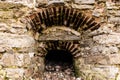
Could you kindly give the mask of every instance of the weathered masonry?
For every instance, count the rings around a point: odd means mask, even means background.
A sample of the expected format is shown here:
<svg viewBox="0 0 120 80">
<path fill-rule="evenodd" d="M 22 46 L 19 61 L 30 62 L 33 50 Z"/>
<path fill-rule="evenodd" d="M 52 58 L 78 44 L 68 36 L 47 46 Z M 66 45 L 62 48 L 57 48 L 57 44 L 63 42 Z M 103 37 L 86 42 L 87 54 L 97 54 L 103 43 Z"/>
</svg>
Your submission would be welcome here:
<svg viewBox="0 0 120 80">
<path fill-rule="evenodd" d="M 85 80 L 120 80 L 120 22 L 120 1 L 118 0 L 60 0 L 29 0 L 25 1 L 21 0 L 15 1 L 17 0 L 1 0 L 0 3 L 0 80 L 58 80 L 67 79 L 74 80 L 78 79 Z"/>
<path fill-rule="evenodd" d="M 100 24 L 96 22 L 95 23 L 95 19 L 91 17 L 84 14 L 78 10 L 76 9 L 65 7 L 63 4 L 62 6 L 58 4 L 60 6 L 48 6 L 47 8 L 43 8 L 38 12 L 33 13 L 28 16 L 27 16 L 20 22 L 26 23 L 27 29 L 31 31 L 33 31 L 33 37 L 35 38 L 37 45 L 38 43 L 38 48 L 37 47 L 38 53 L 34 54 L 39 57 L 38 58 L 38 59 L 42 58 L 42 62 L 39 63 L 43 65 L 39 65 L 38 67 L 41 67 L 41 69 L 39 69 L 35 72 L 38 76 L 41 73 L 42 74 L 45 70 L 44 66 L 45 66 L 44 62 L 46 61 L 46 58 L 45 58 L 52 49 L 55 53 L 53 53 L 57 55 L 54 57 L 51 55 L 52 58 L 50 59 L 55 59 L 56 62 L 59 57 L 59 59 L 63 60 L 62 63 L 62 64 L 67 61 L 65 59 L 64 61 L 64 56 L 67 60 L 68 58 L 68 62 L 72 61 L 71 62 L 75 70 L 75 73 L 77 77 L 79 77 L 81 76 L 79 70 L 80 72 L 80 68 L 78 64 L 75 63 L 79 62 L 78 60 L 80 56 L 81 58 L 83 54 L 79 53 L 81 52 L 80 48 L 81 48 L 79 43 L 81 39 L 82 35 L 86 31 L 93 31 L 99 28 L 100 26 Z M 57 29 L 61 29 L 65 30 L 67 27 L 66 32 L 71 31 L 69 32 L 73 31 L 77 33 L 79 35 L 69 35 L 63 34 L 61 33 L 65 33 L 64 32 L 54 31 L 55 28 Z M 63 50 L 69 52 L 66 54 L 71 54 L 71 57 L 73 57 L 73 60 L 70 60 L 69 57 L 65 57 L 65 55 L 61 55 L 61 59 L 59 54 L 58 53 Z M 53 34 L 52 34 L 53 33 L 48 31 L 51 31 L 49 30 L 51 27 L 53 32 L 55 33 Z M 36 60 L 36 62 L 33 62 L 37 65 L 39 60 Z M 44 46 L 39 46 L 39 45 L 44 44 Z M 57 52 L 56 51 L 56 50 L 60 50 L 61 51 Z M 57 60 L 54 58 L 57 57 L 58 56 Z M 61 34 L 63 35 L 57 35 L 57 34 Z M 37 75 L 33 75 L 33 77 L 35 76 Z M 54 36 L 51 36 L 50 36 L 51 34 L 52 35 Z M 32 62 L 31 66 L 33 64 Z M 42 76 L 38 77 L 41 78 L 41 77 Z M 45 35 L 50 35 L 47 36 Z M 49 57 L 48 60 L 49 62 Z M 41 72 L 39 73 L 36 72 Z"/>
</svg>

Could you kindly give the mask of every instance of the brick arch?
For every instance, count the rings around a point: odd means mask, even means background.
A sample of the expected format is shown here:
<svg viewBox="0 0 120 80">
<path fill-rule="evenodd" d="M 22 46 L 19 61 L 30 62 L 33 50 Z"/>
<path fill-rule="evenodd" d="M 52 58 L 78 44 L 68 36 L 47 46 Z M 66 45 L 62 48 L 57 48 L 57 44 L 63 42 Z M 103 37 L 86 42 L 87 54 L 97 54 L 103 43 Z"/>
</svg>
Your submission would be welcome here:
<svg viewBox="0 0 120 80">
<path fill-rule="evenodd" d="M 37 50 L 38 50 L 38 53 L 35 53 L 34 57 L 35 55 L 35 58 L 31 61 L 36 61 L 33 63 L 37 64 L 39 64 L 36 62 L 40 61 L 42 62 L 38 62 L 42 64 L 42 65 L 38 66 L 43 69 L 42 70 L 38 70 L 38 72 L 39 72 L 41 73 L 37 73 L 37 71 L 36 71 L 33 72 L 38 74 L 34 74 L 33 77 L 40 74 L 43 74 L 45 70 L 45 61 L 47 56 L 50 55 L 49 52 L 50 51 L 58 51 L 56 50 L 60 51 L 64 51 L 67 52 L 67 55 L 70 55 L 70 56 L 65 57 L 64 54 L 61 55 L 62 57 L 67 59 L 68 60 L 70 60 L 71 58 L 69 59 L 69 58 L 71 55 L 72 59 L 73 62 L 72 62 L 75 72 L 75 76 L 79 76 L 78 69 L 79 71 L 78 66 L 80 66 L 76 64 L 77 59 L 78 59 L 82 56 L 79 43 L 78 41 L 49 41 L 45 42 L 42 42 L 42 44 L 40 44 Z M 31 63 L 32 66 L 34 64 L 32 63 Z M 59 52 L 58 55 L 59 57 Z M 51 57 L 53 56 L 52 54 Z M 37 56 L 37 60 L 36 58 Z M 40 78 L 41 80 L 41 77 Z"/>
<path fill-rule="evenodd" d="M 40 47 L 37 49 L 41 52 L 38 52 L 41 54 L 36 54 L 43 57 L 45 57 L 47 55 L 48 51 L 53 50 L 63 50 L 67 51 L 72 54 L 73 58 L 77 58 L 81 56 L 80 52 L 81 52 L 79 43 L 77 42 L 71 41 L 73 42 L 69 41 L 59 41 L 61 42 L 57 41 L 48 41 L 50 42 L 45 42 L 45 46 L 44 47 Z"/>
<path fill-rule="evenodd" d="M 49 27 L 60 26 L 65 26 L 75 30 L 78 31 L 78 29 L 79 29 L 83 31 L 89 30 L 93 31 L 99 28 L 100 26 L 100 24 L 96 22 L 94 18 L 86 15 L 82 13 L 82 12 L 77 9 L 70 8 L 63 6 L 59 6 L 54 7 L 51 7 L 43 8 L 36 12 L 27 16 L 22 20 L 21 21 L 25 23 L 26 23 L 27 27 L 28 30 L 32 30 L 36 32 L 41 33 L 41 32 Z"/>
</svg>

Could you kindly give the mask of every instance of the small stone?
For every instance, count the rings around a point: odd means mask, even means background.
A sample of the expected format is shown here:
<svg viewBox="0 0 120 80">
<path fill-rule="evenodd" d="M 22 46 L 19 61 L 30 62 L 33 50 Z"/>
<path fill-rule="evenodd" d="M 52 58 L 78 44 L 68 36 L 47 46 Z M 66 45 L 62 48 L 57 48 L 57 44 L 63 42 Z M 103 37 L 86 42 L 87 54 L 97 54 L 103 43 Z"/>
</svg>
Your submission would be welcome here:
<svg viewBox="0 0 120 80">
<path fill-rule="evenodd" d="M 2 53 L 6 51 L 3 47 L 0 47 L 0 53 Z"/>
<path fill-rule="evenodd" d="M 63 78 L 64 76 L 61 72 L 59 75 L 60 78 Z"/>
<path fill-rule="evenodd" d="M 25 75 L 26 77 L 30 77 L 34 72 L 33 68 L 31 67 L 29 67 L 29 68 L 25 70 Z"/>
<path fill-rule="evenodd" d="M 34 57 L 35 52 L 34 54 L 34 52 L 30 52 L 29 55 L 31 58 Z"/>
<path fill-rule="evenodd" d="M 56 71 L 59 71 L 61 67 L 59 66 L 55 66 Z"/>
<path fill-rule="evenodd" d="M 77 78 L 76 80 L 81 80 L 81 78 Z"/>
<path fill-rule="evenodd" d="M 71 73 L 71 69 L 67 69 L 66 71 L 65 69 L 65 73 L 68 75 L 72 74 Z"/>
<path fill-rule="evenodd" d="M 16 29 L 12 28 L 10 30 L 11 33 L 17 33 Z"/>
<path fill-rule="evenodd" d="M 46 78 L 49 79 L 50 79 L 50 75 L 46 75 Z"/>
</svg>

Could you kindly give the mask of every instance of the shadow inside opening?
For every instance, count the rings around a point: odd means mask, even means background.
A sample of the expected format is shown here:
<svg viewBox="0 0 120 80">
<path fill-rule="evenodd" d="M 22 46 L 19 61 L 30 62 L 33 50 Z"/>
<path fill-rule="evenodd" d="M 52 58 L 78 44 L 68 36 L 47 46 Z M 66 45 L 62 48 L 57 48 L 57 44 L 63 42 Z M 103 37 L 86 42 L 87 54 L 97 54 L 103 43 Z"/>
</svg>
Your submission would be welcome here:
<svg viewBox="0 0 120 80">
<path fill-rule="evenodd" d="M 65 74 L 65 75 L 69 75 L 74 76 L 74 69 L 73 62 L 73 58 L 72 54 L 67 51 L 63 50 L 52 50 L 48 51 L 48 52 L 45 58 L 45 71 L 48 72 L 61 72 Z"/>
</svg>

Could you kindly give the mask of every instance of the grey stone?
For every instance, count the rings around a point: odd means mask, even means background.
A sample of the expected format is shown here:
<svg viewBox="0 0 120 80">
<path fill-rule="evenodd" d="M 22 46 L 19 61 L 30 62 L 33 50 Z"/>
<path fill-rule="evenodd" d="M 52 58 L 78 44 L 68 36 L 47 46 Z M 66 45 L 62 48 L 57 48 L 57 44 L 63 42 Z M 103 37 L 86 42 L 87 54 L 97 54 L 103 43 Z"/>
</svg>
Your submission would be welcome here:
<svg viewBox="0 0 120 80">
<path fill-rule="evenodd" d="M 94 55 L 86 57 L 85 59 L 85 63 L 90 64 L 100 64 L 111 65 L 120 64 L 120 54 L 111 54 L 107 55 L 98 55 L 92 56 Z"/>
<path fill-rule="evenodd" d="M 26 27 L 22 25 L 14 24 L 12 23 L 10 27 L 8 25 L 4 23 L 0 23 L 0 32 L 12 33 L 17 34 L 22 34 L 26 32 L 27 32 Z"/>
<path fill-rule="evenodd" d="M 2 56 L 1 63 L 3 66 L 25 66 L 29 64 L 30 64 L 30 60 L 31 60 L 30 56 L 27 54 L 10 54 L 6 53 Z"/>
<path fill-rule="evenodd" d="M 29 54 L 24 54 L 23 59 L 24 66 L 26 66 L 30 64 L 31 59 Z"/>
<path fill-rule="evenodd" d="M 98 17 L 102 16 L 104 12 L 104 8 L 99 8 L 101 9 L 97 9 L 93 10 L 93 11 L 92 15 Z"/>
<path fill-rule="evenodd" d="M 114 24 L 108 24 L 98 29 L 98 31 L 96 32 L 99 36 L 99 34 L 104 34 L 102 33 L 107 34 L 113 34 L 117 32 L 114 32 Z"/>
<path fill-rule="evenodd" d="M 5 66 L 13 66 L 15 64 L 14 61 L 14 55 L 10 54 L 7 54 L 7 53 L 3 55 L 1 60 L 1 64 Z"/>
<path fill-rule="evenodd" d="M 48 29 L 44 31 L 43 30 L 43 34 L 39 36 L 39 40 L 41 41 L 42 39 L 42 41 L 47 40 L 64 40 L 62 39 L 67 40 L 79 40 L 80 38 L 80 33 L 79 33 L 76 31 L 70 29 L 63 26 L 64 27 L 57 27 L 59 28 L 55 27 L 50 29 Z"/>
<path fill-rule="evenodd" d="M 93 9 L 95 7 L 91 5 L 82 5 L 72 4 L 73 9 L 74 8 L 81 9 Z"/>
<path fill-rule="evenodd" d="M 76 80 L 81 80 L 81 78 L 77 78 Z"/>
<path fill-rule="evenodd" d="M 23 34 L 27 32 L 27 30 L 25 29 L 18 29 L 13 28 L 9 29 L 10 31 L 9 30 L 10 33 L 19 34 Z"/>
<path fill-rule="evenodd" d="M 25 34 L 27 31 L 26 27 L 25 26 L 25 25 L 18 23 L 13 23 L 9 26 L 12 27 L 8 30 L 12 33 L 17 34 Z"/>
<path fill-rule="evenodd" d="M 26 69 L 25 72 L 25 77 L 30 78 L 31 74 L 32 76 L 34 72 L 34 68 L 32 67 L 30 67 Z"/>
<path fill-rule="evenodd" d="M 83 4 L 91 4 L 95 3 L 95 0 L 73 0 L 76 2 L 74 3 Z"/>
<path fill-rule="evenodd" d="M 4 69 L 6 70 L 6 77 L 11 78 L 16 78 L 23 77 L 24 73 L 24 69 L 20 68 L 13 69 L 9 68 Z"/>
<path fill-rule="evenodd" d="M 102 45 L 97 45 L 99 46 L 93 46 L 90 51 L 90 53 L 97 54 L 109 54 L 118 53 L 119 51 L 120 50 L 116 47 L 112 46 L 107 47 L 109 46 L 106 47 Z"/>
<path fill-rule="evenodd" d="M 23 64 L 23 55 L 15 56 L 17 55 L 11 54 L 5 53 L 7 54 L 4 54 L 1 60 L 2 64 L 2 65 L 7 66 L 22 66 Z"/>
<path fill-rule="evenodd" d="M 120 17 L 110 17 L 109 19 L 108 17 L 108 22 L 111 23 L 120 24 Z"/>
<path fill-rule="evenodd" d="M 108 60 L 107 62 L 108 56 L 98 55 L 92 56 L 94 55 L 90 56 L 89 56 L 85 58 L 85 63 L 88 64 L 108 64 Z"/>
<path fill-rule="evenodd" d="M 110 10 L 115 9 L 119 9 L 119 7 L 115 6 L 115 3 L 106 1 L 107 10 L 108 9 Z"/>
<path fill-rule="evenodd" d="M 98 65 L 94 68 L 91 69 L 96 72 L 96 71 L 100 74 L 106 76 L 107 76 L 107 78 L 108 80 L 113 79 L 114 80 L 116 76 L 119 72 L 119 68 L 115 66 L 105 65 L 99 66 L 101 65 Z"/>
<path fill-rule="evenodd" d="M 0 18 L 6 19 L 10 19 L 13 18 L 14 13 L 11 11 L 0 11 Z"/>
<path fill-rule="evenodd" d="M 23 35 L 11 34 L 4 33 L 0 33 L 0 45 L 5 45 L 11 47 L 20 47 L 21 48 L 26 47 L 30 47 L 34 46 L 35 42 L 33 38 L 27 35 Z"/>
<path fill-rule="evenodd" d="M 6 50 L 2 47 L 0 45 L 0 53 L 4 53 Z"/>
<path fill-rule="evenodd" d="M 108 44 L 110 45 L 115 44 L 113 45 L 117 44 L 120 44 L 120 33 L 116 33 L 114 34 L 109 35 L 103 34 L 105 35 L 100 35 L 93 37 L 93 40 L 101 44 Z"/>
<path fill-rule="evenodd" d="M 48 0 L 48 4 L 59 3 L 64 3 L 64 0 Z"/>
<path fill-rule="evenodd" d="M 110 64 L 120 64 L 120 54 L 110 54 L 109 57 Z"/>
<path fill-rule="evenodd" d="M 4 23 L 0 23 L 0 32 L 5 32 L 6 31 L 7 33 L 8 29 L 8 26 Z"/>
<path fill-rule="evenodd" d="M 108 10 L 109 15 L 107 16 L 113 16 L 111 15 L 116 16 L 120 16 L 120 10 Z"/>
</svg>

